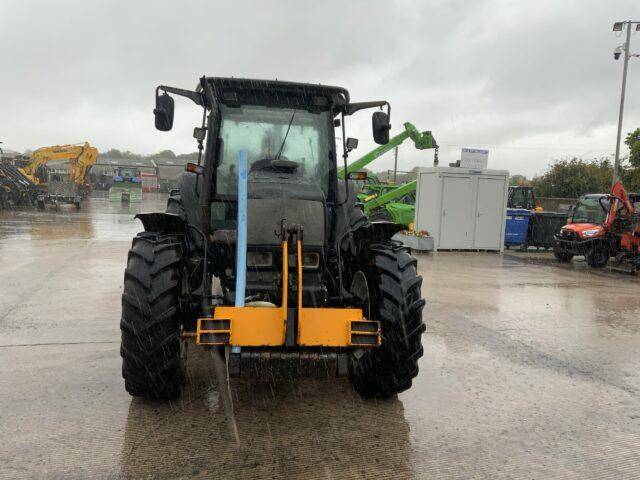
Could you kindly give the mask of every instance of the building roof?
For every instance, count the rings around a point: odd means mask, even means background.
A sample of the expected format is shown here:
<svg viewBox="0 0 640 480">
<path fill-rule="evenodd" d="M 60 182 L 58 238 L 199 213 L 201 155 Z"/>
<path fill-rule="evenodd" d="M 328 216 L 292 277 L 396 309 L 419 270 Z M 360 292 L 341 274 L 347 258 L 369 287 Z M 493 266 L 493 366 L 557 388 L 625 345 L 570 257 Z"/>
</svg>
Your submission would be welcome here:
<svg viewBox="0 0 640 480">
<path fill-rule="evenodd" d="M 137 159 L 133 159 L 111 158 L 102 156 L 98 156 L 97 160 L 96 165 L 126 166 L 136 167 L 151 168 L 155 168 L 155 165 L 152 160 L 145 158 Z"/>
<path fill-rule="evenodd" d="M 186 165 L 186 164 L 190 160 L 183 158 L 161 158 L 157 159 L 154 159 L 155 164 L 159 166 L 180 166 L 182 167 Z"/>
<path fill-rule="evenodd" d="M 22 153 L 0 145 L 0 150 L 1 148 L 2 152 L 1 156 L 4 158 L 13 158 L 23 156 L 23 154 Z"/>
<path fill-rule="evenodd" d="M 189 160 L 182 158 L 164 158 L 154 159 L 148 158 L 134 159 L 114 158 L 99 156 L 96 163 L 97 165 L 126 166 L 149 168 L 155 168 L 158 166 L 184 166 Z"/>
</svg>

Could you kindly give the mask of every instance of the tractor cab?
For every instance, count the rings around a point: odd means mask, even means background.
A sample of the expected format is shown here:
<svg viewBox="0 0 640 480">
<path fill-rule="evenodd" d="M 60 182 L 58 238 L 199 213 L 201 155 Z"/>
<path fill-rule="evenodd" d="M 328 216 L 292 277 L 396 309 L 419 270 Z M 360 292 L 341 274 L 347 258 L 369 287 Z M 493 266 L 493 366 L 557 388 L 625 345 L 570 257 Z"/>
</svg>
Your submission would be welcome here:
<svg viewBox="0 0 640 480">
<path fill-rule="evenodd" d="M 319 273 L 325 261 L 330 231 L 333 227 L 330 211 L 336 203 L 337 186 L 333 116 L 330 106 L 330 98 L 318 94 L 289 97 L 282 95 L 280 101 L 274 91 L 274 96 L 260 99 L 235 96 L 233 102 L 221 103 L 217 153 L 213 162 L 210 220 L 211 240 L 219 253 L 218 258 L 226 258 L 230 261 L 219 269 L 235 270 L 234 254 L 237 220 L 237 198 L 238 182 L 237 159 L 241 150 L 246 154 L 248 166 L 247 187 L 248 194 L 247 215 L 252 227 L 248 229 L 247 270 L 247 295 L 265 301 L 279 303 L 281 294 L 277 277 L 281 275 L 281 239 L 275 235 L 284 219 L 287 223 L 301 225 L 303 229 L 305 252 L 303 259 L 307 283 L 304 293 L 305 302 L 318 304 L 323 293 Z M 225 275 L 225 287 L 230 298 L 235 298 L 235 275 Z"/>
<path fill-rule="evenodd" d="M 214 274 L 220 278 L 227 301 L 235 298 L 238 201 L 238 155 L 242 152 L 247 158 L 247 218 L 250 225 L 247 234 L 247 273 L 246 296 L 275 304 L 281 303 L 282 250 L 280 237 L 274 233 L 281 230 L 282 223 L 301 225 L 304 244 L 303 266 L 305 270 L 303 302 L 310 305 L 319 305 L 340 289 L 335 285 L 336 276 L 326 268 L 332 245 L 343 233 L 354 213 L 349 210 L 356 203 L 357 187 L 352 180 L 338 178 L 339 147 L 335 143 L 339 138 L 344 165 L 350 151 L 357 147 L 357 139 L 345 137 L 345 118 L 361 109 L 387 107 L 387 113 L 380 111 L 373 113 L 372 126 L 375 140 L 380 143 L 388 143 L 389 119 L 387 101 L 351 103 L 348 91 L 340 87 L 265 80 L 254 80 L 212 77 L 200 83 L 195 91 L 206 97 L 211 94 L 210 103 L 215 105 L 201 132 L 206 133 L 207 143 L 204 157 L 194 171 L 201 169 L 201 175 L 186 175 L 181 180 L 180 193 L 194 189 L 186 183 L 198 183 L 203 195 L 184 209 L 186 218 L 206 233 L 215 259 Z M 189 202 L 188 194 L 181 193 L 181 203 Z M 295 263 L 289 262 L 290 269 L 295 271 Z M 166 95 L 159 95 L 160 105 Z"/>
</svg>

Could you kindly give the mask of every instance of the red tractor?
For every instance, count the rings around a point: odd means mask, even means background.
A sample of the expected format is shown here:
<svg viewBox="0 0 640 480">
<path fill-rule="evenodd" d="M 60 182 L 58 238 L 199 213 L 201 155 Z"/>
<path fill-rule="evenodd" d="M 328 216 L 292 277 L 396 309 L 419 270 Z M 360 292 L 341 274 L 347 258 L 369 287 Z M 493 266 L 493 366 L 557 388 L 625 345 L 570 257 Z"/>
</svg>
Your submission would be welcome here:
<svg viewBox="0 0 640 480">
<path fill-rule="evenodd" d="M 595 268 L 601 268 L 607 265 L 611 256 L 615 256 L 618 261 L 628 261 L 634 270 L 640 267 L 640 194 L 627 194 L 620 181 L 614 184 L 610 195 L 602 194 L 589 194 L 581 196 L 567 223 L 555 238 L 554 255 L 560 262 L 568 262 L 576 255 L 584 255 L 588 265 Z"/>
</svg>

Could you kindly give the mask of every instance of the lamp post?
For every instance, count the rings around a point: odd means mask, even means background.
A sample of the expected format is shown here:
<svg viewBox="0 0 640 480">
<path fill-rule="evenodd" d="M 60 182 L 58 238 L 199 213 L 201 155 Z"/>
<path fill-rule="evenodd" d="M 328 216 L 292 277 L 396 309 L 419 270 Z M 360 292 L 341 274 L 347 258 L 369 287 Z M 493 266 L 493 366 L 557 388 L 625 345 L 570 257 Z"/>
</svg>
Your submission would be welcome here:
<svg viewBox="0 0 640 480">
<path fill-rule="evenodd" d="M 618 180 L 620 168 L 620 155 L 621 135 L 626 85 L 628 65 L 629 58 L 640 56 L 637 54 L 630 54 L 631 27 L 636 24 L 636 30 L 640 32 L 640 22 L 634 21 L 625 21 L 623 22 L 615 22 L 613 26 L 613 31 L 622 31 L 626 26 L 626 42 L 622 45 L 617 47 L 614 51 L 614 59 L 618 60 L 623 52 L 624 58 L 623 73 L 620 103 L 616 146 L 613 175 L 613 185 Z"/>
</svg>

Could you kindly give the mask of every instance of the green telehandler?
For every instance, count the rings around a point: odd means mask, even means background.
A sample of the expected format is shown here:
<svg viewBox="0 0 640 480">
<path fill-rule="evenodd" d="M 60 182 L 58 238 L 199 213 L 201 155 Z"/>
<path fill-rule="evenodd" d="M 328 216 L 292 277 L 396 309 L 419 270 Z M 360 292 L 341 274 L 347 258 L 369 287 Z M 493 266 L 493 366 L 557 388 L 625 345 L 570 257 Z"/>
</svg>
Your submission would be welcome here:
<svg viewBox="0 0 640 480">
<path fill-rule="evenodd" d="M 386 220 L 408 228 L 414 221 L 414 212 L 415 192 L 417 184 L 415 180 L 401 185 L 380 182 L 374 177 L 363 185 L 358 195 L 358 199 L 367 217 L 372 220 Z M 405 122 L 403 131 L 389 140 L 388 144 L 382 145 L 369 152 L 343 169 L 338 172 L 339 179 L 364 168 L 376 159 L 400 145 L 410 137 L 415 147 L 420 150 L 434 148 L 437 159 L 438 145 L 430 131 L 419 132 L 413 124 Z"/>
</svg>

